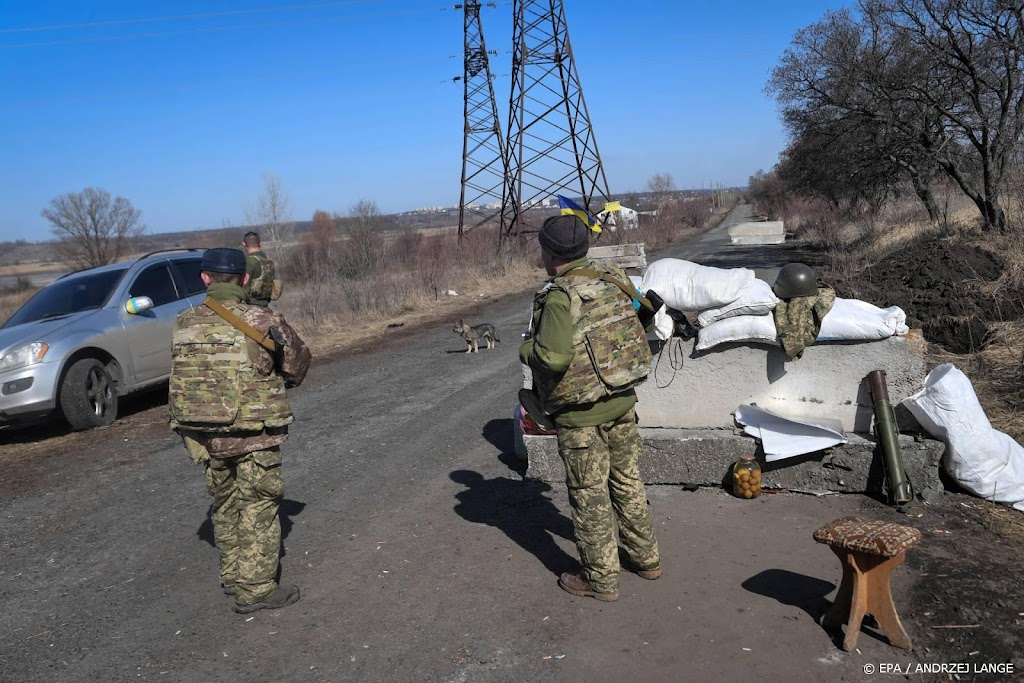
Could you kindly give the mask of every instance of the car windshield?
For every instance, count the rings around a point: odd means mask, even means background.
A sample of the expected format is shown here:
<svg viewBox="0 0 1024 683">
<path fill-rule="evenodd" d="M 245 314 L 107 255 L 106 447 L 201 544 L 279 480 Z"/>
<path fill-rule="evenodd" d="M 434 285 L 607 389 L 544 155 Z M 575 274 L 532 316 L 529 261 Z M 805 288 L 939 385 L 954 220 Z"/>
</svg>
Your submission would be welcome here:
<svg viewBox="0 0 1024 683">
<path fill-rule="evenodd" d="M 107 300 L 127 268 L 100 272 L 88 275 L 80 275 L 52 283 L 41 290 L 12 315 L 2 327 L 7 328 L 26 323 L 59 317 L 102 307 Z"/>
</svg>

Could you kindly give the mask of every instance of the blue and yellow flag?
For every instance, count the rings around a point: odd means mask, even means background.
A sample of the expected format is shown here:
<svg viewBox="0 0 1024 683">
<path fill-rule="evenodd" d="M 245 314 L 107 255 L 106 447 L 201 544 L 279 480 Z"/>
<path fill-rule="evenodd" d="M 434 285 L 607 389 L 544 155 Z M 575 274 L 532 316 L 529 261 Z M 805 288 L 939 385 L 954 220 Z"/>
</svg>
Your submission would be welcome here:
<svg viewBox="0 0 1024 683">
<path fill-rule="evenodd" d="M 571 200 L 561 195 L 557 195 L 558 200 L 562 215 L 575 215 L 587 225 L 593 232 L 602 233 L 602 227 L 595 217 L 588 212 L 588 211 Z"/>
</svg>

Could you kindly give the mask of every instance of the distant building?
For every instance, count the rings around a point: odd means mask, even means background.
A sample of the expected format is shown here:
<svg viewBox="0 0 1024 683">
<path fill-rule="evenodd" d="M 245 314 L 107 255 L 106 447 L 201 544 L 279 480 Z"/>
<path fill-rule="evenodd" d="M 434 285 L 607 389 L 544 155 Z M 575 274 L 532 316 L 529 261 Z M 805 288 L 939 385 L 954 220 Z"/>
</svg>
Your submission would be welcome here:
<svg viewBox="0 0 1024 683">
<path fill-rule="evenodd" d="M 639 225 L 638 212 L 632 208 L 621 206 L 617 211 L 603 211 L 598 213 L 596 217 L 601 224 L 614 232 L 619 226 L 626 230 L 636 229 Z"/>
</svg>

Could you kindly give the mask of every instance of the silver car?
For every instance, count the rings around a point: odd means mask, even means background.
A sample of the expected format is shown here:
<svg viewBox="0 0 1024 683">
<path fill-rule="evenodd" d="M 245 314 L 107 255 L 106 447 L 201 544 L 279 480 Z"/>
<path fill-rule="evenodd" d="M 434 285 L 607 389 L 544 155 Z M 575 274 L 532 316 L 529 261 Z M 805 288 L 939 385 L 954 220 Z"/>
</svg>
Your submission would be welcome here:
<svg viewBox="0 0 1024 683">
<path fill-rule="evenodd" d="M 200 304 L 205 297 L 205 287 L 200 278 L 201 250 L 174 250 L 149 254 L 137 259 L 67 274 L 39 291 L 0 327 L 0 425 L 31 421 L 61 413 L 74 430 L 111 424 L 117 417 L 119 397 L 167 381 L 171 364 L 170 345 L 175 317 L 182 311 Z"/>
</svg>

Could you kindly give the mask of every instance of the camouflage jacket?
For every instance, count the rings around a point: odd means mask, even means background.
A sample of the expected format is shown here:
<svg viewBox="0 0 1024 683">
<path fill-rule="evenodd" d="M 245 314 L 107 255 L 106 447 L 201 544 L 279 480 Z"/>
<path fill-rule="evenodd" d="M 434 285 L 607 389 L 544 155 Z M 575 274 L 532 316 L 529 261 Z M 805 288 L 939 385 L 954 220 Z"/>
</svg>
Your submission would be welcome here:
<svg viewBox="0 0 1024 683">
<path fill-rule="evenodd" d="M 796 297 L 778 302 L 774 310 L 774 319 L 777 331 L 777 337 L 789 360 L 795 360 L 800 358 L 804 349 L 815 342 L 820 331 L 822 320 L 833 307 L 835 300 L 835 293 L 832 287 L 819 281 L 818 294 L 814 296 Z"/>
<path fill-rule="evenodd" d="M 247 254 L 247 272 L 250 276 L 250 280 L 247 286 L 247 291 L 252 303 L 257 305 L 264 306 L 268 305 L 272 298 L 274 281 L 276 276 L 276 270 L 274 262 L 262 251 Z"/>
<path fill-rule="evenodd" d="M 205 305 L 178 315 L 172 342 L 172 366 L 169 402 L 172 428 L 190 434 L 215 457 L 229 457 L 278 445 L 287 438 L 287 426 L 293 419 L 286 391 L 286 383 L 295 387 L 303 381 L 311 361 L 311 354 L 299 336 L 276 311 L 243 303 L 245 295 L 241 287 L 216 283 L 209 288 L 208 295 L 222 303 L 258 331 L 264 332 L 276 326 L 285 341 L 277 368 L 272 355 Z"/>
<path fill-rule="evenodd" d="M 582 260 L 571 263 L 556 275 L 535 297 L 533 323 L 537 338 L 531 346 L 520 349 L 525 361 L 537 370 L 535 377 L 539 396 L 548 415 L 573 406 L 583 406 L 629 392 L 629 397 L 622 403 L 627 411 L 635 401 L 630 390 L 646 378 L 651 369 L 651 351 L 644 332 L 629 297 L 616 286 L 578 271 L 582 268 L 600 271 L 626 284 L 630 282 L 621 270 Z M 562 359 L 543 347 L 544 325 L 553 321 L 545 320 L 543 314 L 549 300 L 561 295 L 568 298 L 568 326 L 571 331 L 571 352 Z"/>
</svg>

